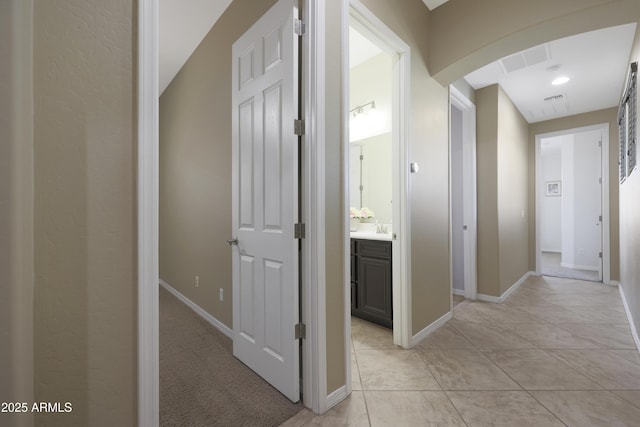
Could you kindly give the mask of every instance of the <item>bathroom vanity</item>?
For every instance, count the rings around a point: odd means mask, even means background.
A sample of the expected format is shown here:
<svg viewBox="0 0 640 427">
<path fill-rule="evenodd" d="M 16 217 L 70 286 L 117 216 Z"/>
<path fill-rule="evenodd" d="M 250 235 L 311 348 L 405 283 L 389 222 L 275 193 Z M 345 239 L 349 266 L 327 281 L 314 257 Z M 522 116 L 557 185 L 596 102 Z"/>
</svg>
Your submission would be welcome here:
<svg viewBox="0 0 640 427">
<path fill-rule="evenodd" d="M 391 234 L 383 234 L 356 232 L 352 232 L 350 244 L 351 260 L 351 311 L 352 315 L 378 324 L 389 328 L 393 327 L 392 296 L 392 242 Z"/>
</svg>

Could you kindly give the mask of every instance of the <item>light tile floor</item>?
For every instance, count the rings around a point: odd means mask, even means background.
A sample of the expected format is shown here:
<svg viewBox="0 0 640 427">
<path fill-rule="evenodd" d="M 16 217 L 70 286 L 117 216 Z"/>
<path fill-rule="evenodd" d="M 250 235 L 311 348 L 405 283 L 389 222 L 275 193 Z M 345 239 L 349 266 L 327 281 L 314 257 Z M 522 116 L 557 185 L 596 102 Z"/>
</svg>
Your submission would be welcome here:
<svg viewBox="0 0 640 427">
<path fill-rule="evenodd" d="M 591 282 L 544 277 L 530 277 L 504 304 L 495 304 L 464 300 L 454 296 L 454 318 L 413 349 L 405 350 L 393 346 L 391 331 L 355 318 L 352 319 L 352 395 L 321 417 L 305 410 L 282 425 L 288 427 L 313 426 L 411 426 L 434 425 L 489 426 L 640 426 L 640 354 L 635 346 L 617 288 Z"/>
</svg>

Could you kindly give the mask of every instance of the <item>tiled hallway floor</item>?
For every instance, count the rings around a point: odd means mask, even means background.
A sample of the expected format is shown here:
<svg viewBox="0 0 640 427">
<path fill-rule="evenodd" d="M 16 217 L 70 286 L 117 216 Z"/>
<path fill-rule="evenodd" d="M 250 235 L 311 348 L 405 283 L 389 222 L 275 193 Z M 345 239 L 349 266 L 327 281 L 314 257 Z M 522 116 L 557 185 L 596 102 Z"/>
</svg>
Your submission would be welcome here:
<svg viewBox="0 0 640 427">
<path fill-rule="evenodd" d="M 410 426 L 433 425 L 502 426 L 638 426 L 640 422 L 640 354 L 635 347 L 618 289 L 597 283 L 544 277 L 530 277 L 503 305 L 464 300 L 456 305 L 453 319 L 412 350 L 403 350 L 393 345 L 391 331 L 357 319 L 352 319 L 352 396 L 322 416 L 315 416 L 305 409 L 284 426 Z"/>
</svg>

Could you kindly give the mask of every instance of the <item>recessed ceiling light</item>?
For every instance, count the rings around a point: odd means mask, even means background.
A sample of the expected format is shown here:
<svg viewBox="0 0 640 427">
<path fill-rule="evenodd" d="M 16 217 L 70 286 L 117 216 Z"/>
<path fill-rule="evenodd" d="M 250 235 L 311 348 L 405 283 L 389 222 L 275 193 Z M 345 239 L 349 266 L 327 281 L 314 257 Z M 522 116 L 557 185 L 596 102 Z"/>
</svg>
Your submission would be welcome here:
<svg viewBox="0 0 640 427">
<path fill-rule="evenodd" d="M 552 81 L 552 85 L 561 85 L 567 83 L 570 79 L 570 78 L 565 76 L 561 76 L 559 77 L 558 77 Z"/>
</svg>

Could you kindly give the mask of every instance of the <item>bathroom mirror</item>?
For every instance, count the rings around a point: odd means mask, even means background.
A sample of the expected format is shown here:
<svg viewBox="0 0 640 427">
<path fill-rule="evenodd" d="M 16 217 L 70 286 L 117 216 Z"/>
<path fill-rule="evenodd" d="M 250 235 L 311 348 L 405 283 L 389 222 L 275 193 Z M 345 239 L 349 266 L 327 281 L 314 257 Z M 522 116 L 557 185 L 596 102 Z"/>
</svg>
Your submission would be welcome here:
<svg viewBox="0 0 640 427">
<path fill-rule="evenodd" d="M 392 136 L 390 132 L 361 140 L 350 144 L 350 206 L 358 208 L 367 207 L 375 213 L 375 219 L 387 224 L 392 223 L 392 172 L 391 167 L 392 145 Z"/>
</svg>

